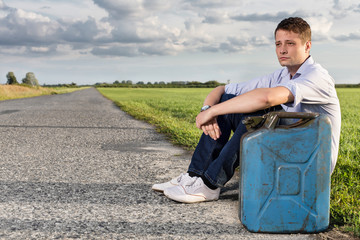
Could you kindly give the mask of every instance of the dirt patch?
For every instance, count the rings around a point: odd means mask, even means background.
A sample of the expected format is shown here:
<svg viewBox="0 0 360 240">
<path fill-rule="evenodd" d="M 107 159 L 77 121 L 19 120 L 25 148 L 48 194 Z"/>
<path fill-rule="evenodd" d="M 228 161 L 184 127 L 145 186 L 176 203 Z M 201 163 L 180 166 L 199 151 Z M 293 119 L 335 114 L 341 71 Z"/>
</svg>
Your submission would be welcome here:
<svg viewBox="0 0 360 240">
<path fill-rule="evenodd" d="M 318 239 L 321 240 L 359 240 L 360 238 L 357 237 L 350 233 L 348 233 L 342 232 L 337 229 L 333 228 L 334 229 L 329 229 L 328 231 L 318 234 Z"/>
</svg>

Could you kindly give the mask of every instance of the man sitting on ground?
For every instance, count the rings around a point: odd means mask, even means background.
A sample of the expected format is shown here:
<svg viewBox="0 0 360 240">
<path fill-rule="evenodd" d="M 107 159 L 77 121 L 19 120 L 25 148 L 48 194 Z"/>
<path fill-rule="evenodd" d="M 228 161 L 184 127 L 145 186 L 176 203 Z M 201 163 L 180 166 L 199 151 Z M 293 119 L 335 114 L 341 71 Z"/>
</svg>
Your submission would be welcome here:
<svg viewBox="0 0 360 240">
<path fill-rule="evenodd" d="M 282 68 L 270 74 L 244 83 L 232 84 L 215 88 L 205 99 L 203 108 L 196 118 L 196 126 L 204 131 L 192 157 L 187 173 L 183 173 L 169 182 L 153 185 L 152 189 L 156 191 L 163 191 L 168 198 L 179 202 L 190 203 L 217 200 L 220 194 L 220 189 L 230 180 L 239 164 L 239 153 L 241 136 L 247 131 L 241 120 L 249 116 L 262 115 L 270 111 L 279 110 L 279 104 L 286 112 L 314 112 L 327 115 L 331 121 L 332 133 L 332 148 L 331 171 L 333 171 L 336 164 L 339 144 L 341 119 L 340 107 L 334 84 L 334 80 L 323 67 L 316 63 L 310 55 L 311 43 L 311 29 L 307 22 L 297 17 L 291 17 L 280 22 L 275 31 L 275 43 L 278 60 Z M 232 130 L 234 135 L 229 139 Z"/>
</svg>

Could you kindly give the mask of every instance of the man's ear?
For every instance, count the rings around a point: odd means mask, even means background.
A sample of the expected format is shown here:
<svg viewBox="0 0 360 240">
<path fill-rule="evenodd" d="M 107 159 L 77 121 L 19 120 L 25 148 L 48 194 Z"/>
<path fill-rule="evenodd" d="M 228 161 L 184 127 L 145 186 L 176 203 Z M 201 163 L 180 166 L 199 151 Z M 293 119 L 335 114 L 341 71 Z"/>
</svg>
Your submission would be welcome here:
<svg viewBox="0 0 360 240">
<path fill-rule="evenodd" d="M 311 46 L 311 41 L 307 41 L 305 45 L 305 50 L 308 54 L 310 52 Z"/>
</svg>

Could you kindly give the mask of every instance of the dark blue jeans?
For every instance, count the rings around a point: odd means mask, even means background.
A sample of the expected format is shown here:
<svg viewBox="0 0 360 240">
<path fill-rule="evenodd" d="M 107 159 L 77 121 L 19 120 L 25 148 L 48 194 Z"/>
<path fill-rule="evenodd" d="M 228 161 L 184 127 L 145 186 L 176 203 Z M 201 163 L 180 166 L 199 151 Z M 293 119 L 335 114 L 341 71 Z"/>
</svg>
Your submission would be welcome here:
<svg viewBox="0 0 360 240">
<path fill-rule="evenodd" d="M 230 114 L 218 116 L 217 121 L 222 133 L 218 140 L 214 140 L 210 137 L 204 134 L 203 133 L 193 155 L 189 166 L 188 171 L 204 177 L 213 185 L 219 187 L 223 187 L 232 177 L 236 168 L 239 166 L 239 157 L 240 143 L 242 135 L 247 132 L 245 125 L 241 121 L 250 116 L 260 116 L 271 111 L 281 110 L 280 106 L 271 108 L 248 114 Z M 221 98 L 220 102 L 224 102 L 236 96 L 235 95 L 225 94 Z M 233 136 L 230 138 L 232 130 L 234 132 Z"/>
</svg>

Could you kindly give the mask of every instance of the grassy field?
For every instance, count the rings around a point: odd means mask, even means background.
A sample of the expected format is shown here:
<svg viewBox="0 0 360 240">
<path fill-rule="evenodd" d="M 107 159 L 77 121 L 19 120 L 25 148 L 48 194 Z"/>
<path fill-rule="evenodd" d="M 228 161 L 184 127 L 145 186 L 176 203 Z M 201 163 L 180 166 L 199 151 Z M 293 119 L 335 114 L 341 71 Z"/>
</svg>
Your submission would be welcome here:
<svg viewBox="0 0 360 240">
<path fill-rule="evenodd" d="M 0 85 L 0 101 L 3 100 L 15 99 L 22 98 L 32 97 L 44 95 L 59 94 L 75 91 L 81 89 L 79 88 L 52 88 L 36 87 L 32 87 L 17 85 Z"/>
<path fill-rule="evenodd" d="M 115 102 L 120 108 L 136 118 L 146 121 L 156 126 L 159 132 L 167 134 L 172 141 L 189 149 L 194 149 L 202 132 L 195 127 L 195 118 L 201 107 L 204 99 L 211 89 L 152 89 L 100 88 L 99 91 L 104 95 Z M 360 163 L 360 156 L 359 152 L 360 142 L 360 89 L 337 89 L 342 111 L 342 129 L 338 162 L 337 166 L 332 176 L 331 207 L 331 226 L 335 226 L 343 231 L 348 231 L 360 236 Z"/>
<path fill-rule="evenodd" d="M 360 236 L 360 157 L 360 88 L 347 88 L 337 90 L 341 105 L 342 117 L 342 123 L 340 145 L 338 162 L 332 177 L 331 210 L 332 224 L 338 225 L 342 225 L 344 229 L 353 232 L 358 236 Z"/>
</svg>

